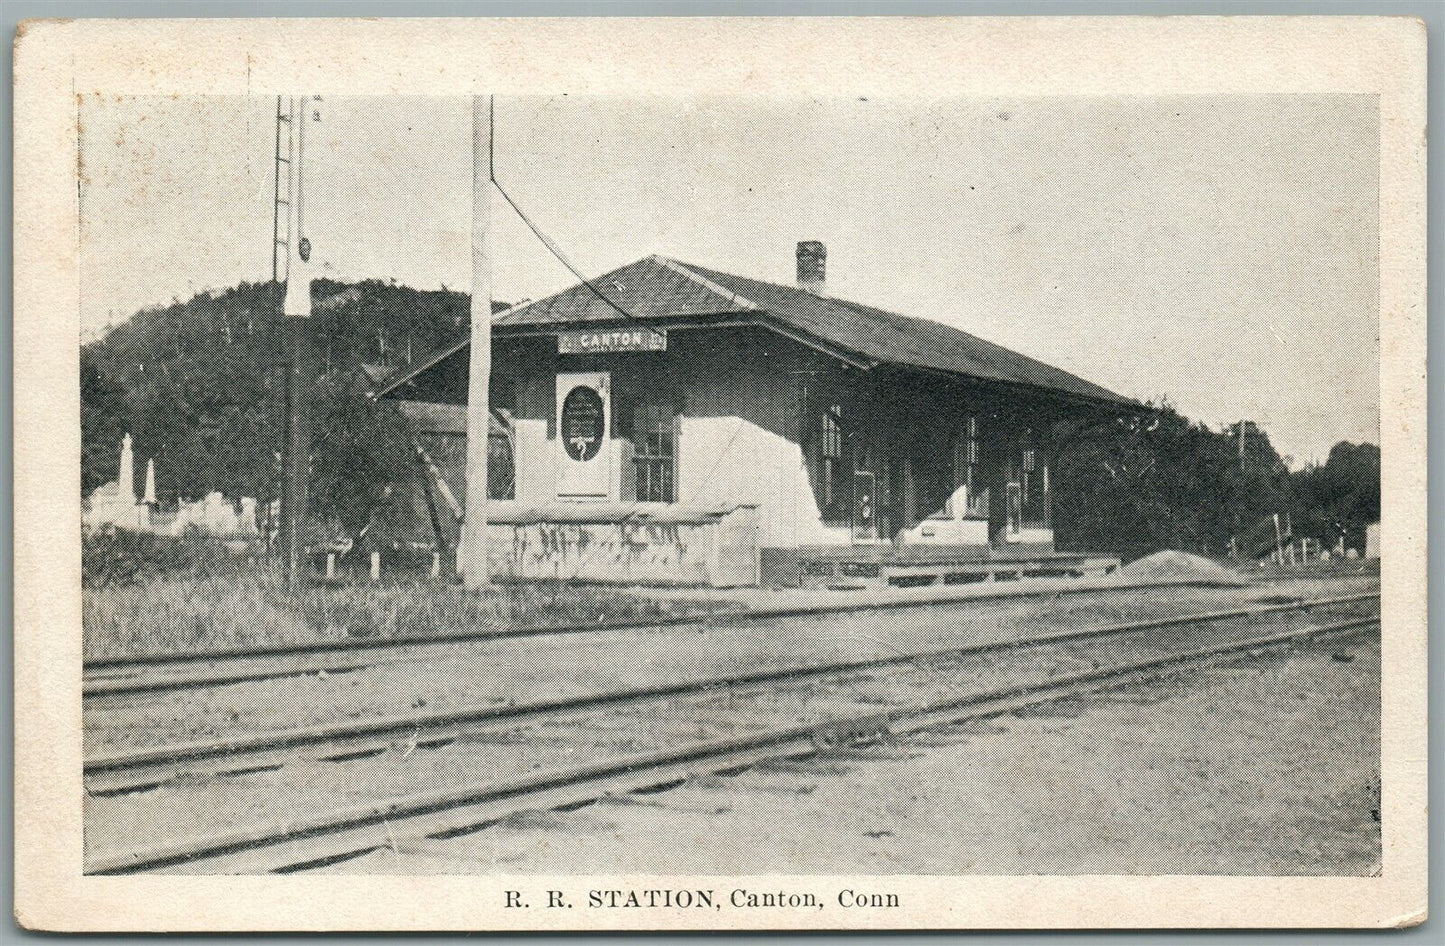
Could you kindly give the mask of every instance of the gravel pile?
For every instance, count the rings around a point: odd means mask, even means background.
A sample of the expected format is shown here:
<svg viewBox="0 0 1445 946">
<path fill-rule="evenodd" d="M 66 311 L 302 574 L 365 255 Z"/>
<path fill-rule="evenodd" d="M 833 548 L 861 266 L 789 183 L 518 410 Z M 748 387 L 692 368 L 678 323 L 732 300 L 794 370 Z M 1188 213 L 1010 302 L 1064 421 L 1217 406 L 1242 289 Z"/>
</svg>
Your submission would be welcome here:
<svg viewBox="0 0 1445 946">
<path fill-rule="evenodd" d="M 1236 572 L 1204 557 L 1174 550 L 1166 550 L 1139 559 L 1122 568 L 1120 574 L 1125 580 L 1137 582 L 1162 582 L 1195 581 L 1224 584 L 1246 584 L 1245 580 Z"/>
</svg>

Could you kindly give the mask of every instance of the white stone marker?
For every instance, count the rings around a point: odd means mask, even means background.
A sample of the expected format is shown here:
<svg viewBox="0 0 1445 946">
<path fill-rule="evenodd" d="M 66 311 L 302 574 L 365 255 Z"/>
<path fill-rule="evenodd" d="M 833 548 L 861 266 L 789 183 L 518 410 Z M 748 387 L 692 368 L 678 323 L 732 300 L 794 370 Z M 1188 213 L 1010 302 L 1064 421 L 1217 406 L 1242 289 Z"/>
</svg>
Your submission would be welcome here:
<svg viewBox="0 0 1445 946">
<path fill-rule="evenodd" d="M 149 506 L 154 506 L 157 502 L 155 484 L 155 466 L 154 459 L 152 458 L 147 461 L 144 496 L 142 502 Z"/>
<path fill-rule="evenodd" d="M 117 508 L 121 510 L 129 510 L 136 504 L 132 444 L 132 437 L 129 433 L 124 435 L 120 459 L 119 476 L 117 482 L 118 488 L 116 498 Z"/>
</svg>

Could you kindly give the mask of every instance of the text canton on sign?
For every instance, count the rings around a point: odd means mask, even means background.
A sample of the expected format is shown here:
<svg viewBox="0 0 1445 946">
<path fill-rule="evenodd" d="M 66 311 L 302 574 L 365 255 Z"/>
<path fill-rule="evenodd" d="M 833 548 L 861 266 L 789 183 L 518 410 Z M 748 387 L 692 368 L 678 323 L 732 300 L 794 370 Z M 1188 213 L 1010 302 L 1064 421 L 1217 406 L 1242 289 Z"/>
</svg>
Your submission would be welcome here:
<svg viewBox="0 0 1445 946">
<path fill-rule="evenodd" d="M 579 354 L 630 352 L 649 352 L 666 350 L 666 330 L 643 328 L 612 330 L 589 330 L 562 332 L 558 336 L 558 352 L 565 355 Z"/>
</svg>

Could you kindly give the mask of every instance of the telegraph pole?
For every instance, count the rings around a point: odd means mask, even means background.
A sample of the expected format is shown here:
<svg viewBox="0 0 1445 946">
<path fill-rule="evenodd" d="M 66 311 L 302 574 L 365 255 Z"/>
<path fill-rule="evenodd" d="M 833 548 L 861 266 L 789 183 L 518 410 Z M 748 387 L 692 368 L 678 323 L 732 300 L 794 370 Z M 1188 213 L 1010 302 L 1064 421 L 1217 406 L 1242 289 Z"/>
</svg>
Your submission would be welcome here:
<svg viewBox="0 0 1445 946">
<path fill-rule="evenodd" d="M 279 172 L 283 162 L 278 155 L 277 218 L 284 202 L 287 218 L 286 237 L 287 261 L 283 308 L 283 325 L 288 337 L 286 466 L 283 483 L 282 515 L 288 591 L 296 591 L 303 585 L 306 571 L 306 538 L 311 430 L 310 406 L 314 376 L 311 337 L 311 247 L 305 226 L 303 169 L 307 126 L 320 120 L 319 97 L 292 96 L 284 110 L 278 107 L 278 143 L 284 123 L 289 144 L 284 162 L 288 172 L 287 200 L 280 199 Z M 279 224 L 275 246 L 280 246 Z"/>
<path fill-rule="evenodd" d="M 467 419 L 466 488 L 465 508 L 457 566 L 466 590 L 479 590 L 489 585 L 489 570 L 486 547 L 488 482 L 489 392 L 491 361 L 490 225 L 490 190 L 492 175 L 492 96 L 473 96 L 472 281 L 470 303 L 470 348 Z"/>
</svg>

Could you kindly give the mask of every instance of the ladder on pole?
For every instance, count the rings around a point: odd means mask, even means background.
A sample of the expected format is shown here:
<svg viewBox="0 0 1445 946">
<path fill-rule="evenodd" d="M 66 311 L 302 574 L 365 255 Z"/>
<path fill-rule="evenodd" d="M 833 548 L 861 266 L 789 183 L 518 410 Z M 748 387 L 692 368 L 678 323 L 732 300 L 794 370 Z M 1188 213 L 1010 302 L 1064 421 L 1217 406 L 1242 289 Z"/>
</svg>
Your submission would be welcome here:
<svg viewBox="0 0 1445 946">
<path fill-rule="evenodd" d="M 289 274 L 289 255 L 292 238 L 290 206 L 293 198 L 294 180 L 291 169 L 294 152 L 294 106 L 289 96 L 278 96 L 277 100 L 274 166 L 275 170 L 273 202 L 273 282 L 284 282 Z"/>
</svg>

